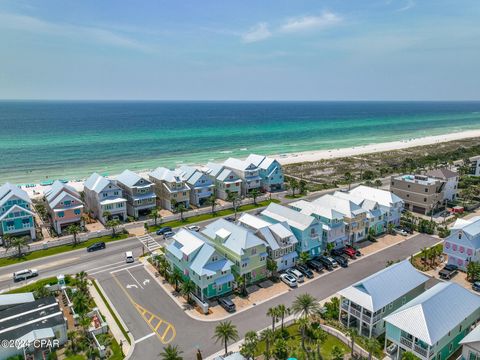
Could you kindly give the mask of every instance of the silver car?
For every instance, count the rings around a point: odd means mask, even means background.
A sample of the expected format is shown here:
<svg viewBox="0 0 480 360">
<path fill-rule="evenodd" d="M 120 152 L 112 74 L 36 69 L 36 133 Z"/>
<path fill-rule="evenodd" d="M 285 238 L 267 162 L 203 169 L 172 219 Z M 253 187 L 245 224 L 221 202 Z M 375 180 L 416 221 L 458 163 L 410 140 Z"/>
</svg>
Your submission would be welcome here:
<svg viewBox="0 0 480 360">
<path fill-rule="evenodd" d="M 282 281 L 290 287 L 293 288 L 298 286 L 296 279 L 291 275 L 286 273 L 284 273 L 280 275 L 281 282 Z"/>
</svg>

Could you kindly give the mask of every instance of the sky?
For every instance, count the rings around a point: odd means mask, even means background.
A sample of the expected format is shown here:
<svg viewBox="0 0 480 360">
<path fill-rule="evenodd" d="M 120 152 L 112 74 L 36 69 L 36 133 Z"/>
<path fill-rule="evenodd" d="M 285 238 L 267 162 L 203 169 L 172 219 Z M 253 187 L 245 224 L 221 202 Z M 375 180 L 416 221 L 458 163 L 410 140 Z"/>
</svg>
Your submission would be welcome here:
<svg viewBox="0 0 480 360">
<path fill-rule="evenodd" d="M 480 0 L 219 0 L 74 0 L 0 0 L 0 99 L 191 100 L 480 100 Z"/>
</svg>

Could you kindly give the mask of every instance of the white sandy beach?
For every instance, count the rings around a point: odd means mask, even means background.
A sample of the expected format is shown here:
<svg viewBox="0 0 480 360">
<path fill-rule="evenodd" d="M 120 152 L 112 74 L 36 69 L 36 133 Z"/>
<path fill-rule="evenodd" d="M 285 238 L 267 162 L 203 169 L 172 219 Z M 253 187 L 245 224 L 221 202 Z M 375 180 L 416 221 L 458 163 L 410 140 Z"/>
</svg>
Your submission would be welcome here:
<svg viewBox="0 0 480 360">
<path fill-rule="evenodd" d="M 270 156 L 277 159 L 282 165 L 295 163 L 319 161 L 319 160 L 345 157 L 371 153 L 375 153 L 428 145 L 457 140 L 469 138 L 480 137 L 480 129 L 433 136 L 415 138 L 407 140 L 373 144 L 363 146 L 326 150 L 311 151 L 276 155 Z M 27 188 L 23 187 L 32 198 L 43 196 L 44 191 L 50 187 L 48 186 L 35 185 L 37 186 Z M 67 184 L 72 186 L 78 191 L 83 191 L 84 184 L 83 181 L 72 181 Z M 148 177 L 148 171 L 139 172 L 140 176 Z M 110 176 L 112 179 L 116 176 Z"/>
</svg>

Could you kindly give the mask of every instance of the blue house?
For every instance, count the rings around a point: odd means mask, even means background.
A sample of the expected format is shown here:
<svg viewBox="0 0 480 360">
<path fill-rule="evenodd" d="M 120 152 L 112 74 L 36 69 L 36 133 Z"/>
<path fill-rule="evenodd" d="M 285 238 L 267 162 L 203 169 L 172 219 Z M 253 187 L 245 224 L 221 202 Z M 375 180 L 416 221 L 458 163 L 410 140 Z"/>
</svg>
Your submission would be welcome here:
<svg viewBox="0 0 480 360">
<path fill-rule="evenodd" d="M 245 161 L 246 163 L 250 163 L 254 165 L 258 168 L 261 179 L 261 185 L 263 190 L 269 192 L 283 190 L 284 188 L 284 178 L 283 171 L 282 167 L 278 161 L 272 158 L 260 155 L 250 154 Z"/>
<path fill-rule="evenodd" d="M 179 170 L 180 170 L 181 176 L 190 190 L 190 204 L 198 207 L 204 205 L 207 200 L 213 193 L 215 187 L 214 182 L 211 177 L 199 170 L 193 167 L 189 166 L 181 166 Z"/>
</svg>

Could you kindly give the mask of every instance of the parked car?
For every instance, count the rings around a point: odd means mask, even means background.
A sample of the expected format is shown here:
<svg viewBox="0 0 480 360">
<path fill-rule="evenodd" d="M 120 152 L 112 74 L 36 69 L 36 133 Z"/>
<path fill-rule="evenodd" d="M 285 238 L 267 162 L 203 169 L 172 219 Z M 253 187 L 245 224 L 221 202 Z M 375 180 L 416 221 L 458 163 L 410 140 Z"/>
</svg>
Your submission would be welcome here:
<svg viewBox="0 0 480 360">
<path fill-rule="evenodd" d="M 187 229 L 191 231 L 198 232 L 200 229 L 200 227 L 195 225 L 191 225 L 193 226 L 188 226 Z"/>
<path fill-rule="evenodd" d="M 388 354 L 392 355 L 393 354 L 395 353 L 397 349 L 397 345 L 394 343 L 393 343 L 389 345 L 386 350 Z"/>
<path fill-rule="evenodd" d="M 334 268 L 333 265 L 330 261 L 329 262 L 325 256 L 319 256 L 319 257 L 315 259 L 317 261 L 323 264 L 324 268 L 331 272 Z"/>
<path fill-rule="evenodd" d="M 16 283 L 16 281 L 26 280 L 26 279 L 38 276 L 38 271 L 35 269 L 24 269 L 26 270 L 22 270 L 13 273 L 13 279 Z"/>
<path fill-rule="evenodd" d="M 393 229 L 395 233 L 403 236 L 407 236 L 408 234 L 408 232 L 403 229 L 404 228 L 398 227 Z"/>
<path fill-rule="evenodd" d="M 317 260 L 310 260 L 307 262 L 307 266 L 314 270 L 318 272 L 322 272 L 325 267 L 322 263 Z"/>
<path fill-rule="evenodd" d="M 355 247 L 351 245 L 346 245 L 347 250 L 348 249 L 353 249 L 351 250 L 355 251 L 355 256 L 358 257 L 362 256 L 362 254 L 359 249 L 358 249 Z"/>
<path fill-rule="evenodd" d="M 302 264 L 298 264 L 297 266 L 296 264 L 296 269 L 297 269 L 305 276 L 309 279 L 310 279 L 314 278 L 314 274 L 307 266 Z"/>
<path fill-rule="evenodd" d="M 165 232 L 163 235 L 165 239 L 173 237 L 176 234 L 172 231 L 167 231 L 169 232 Z"/>
<path fill-rule="evenodd" d="M 227 221 L 231 222 L 235 222 L 235 218 L 231 216 L 230 216 L 223 218 Z"/>
<path fill-rule="evenodd" d="M 320 256 L 319 259 L 328 269 L 328 266 L 332 268 L 338 267 L 338 263 L 332 257 L 324 256 Z"/>
<path fill-rule="evenodd" d="M 346 257 L 342 256 L 335 256 L 334 259 L 340 266 L 344 268 L 348 267 L 348 261 Z"/>
<path fill-rule="evenodd" d="M 472 285 L 472 289 L 475 291 L 480 292 L 480 281 L 476 281 L 478 282 L 474 282 Z"/>
<path fill-rule="evenodd" d="M 134 261 L 134 257 L 132 251 L 127 251 L 125 254 L 125 259 L 126 263 L 133 263 Z"/>
<path fill-rule="evenodd" d="M 343 248 L 337 248 L 332 250 L 331 251 L 331 255 L 334 256 L 341 256 L 343 253 Z"/>
<path fill-rule="evenodd" d="M 218 302 L 227 312 L 231 313 L 236 311 L 236 307 L 232 300 L 228 299 L 230 298 L 223 297 L 225 298 L 220 298 L 219 297 Z"/>
<path fill-rule="evenodd" d="M 87 252 L 91 252 L 103 249 L 107 248 L 106 247 L 105 242 L 98 242 L 93 244 L 88 247 L 87 248 Z"/>
<path fill-rule="evenodd" d="M 304 282 L 304 278 L 302 273 L 299 270 L 292 268 L 286 270 L 286 273 L 294 277 L 298 283 L 300 283 Z"/>
<path fill-rule="evenodd" d="M 443 280 L 448 280 L 450 279 L 458 273 L 458 268 L 456 265 L 450 264 L 448 264 L 444 266 L 444 267 L 439 273 L 440 278 L 445 279 Z"/>
<path fill-rule="evenodd" d="M 343 254 L 347 256 L 352 259 L 356 259 L 356 253 L 357 251 L 355 249 L 347 247 L 344 247 L 343 250 Z"/>
<path fill-rule="evenodd" d="M 293 288 L 298 286 L 296 279 L 292 275 L 285 273 L 284 273 L 280 275 L 281 282 L 282 281 L 289 286 Z"/>
<path fill-rule="evenodd" d="M 156 233 L 158 235 L 163 235 L 168 232 L 171 232 L 172 230 L 172 228 L 167 226 L 165 227 L 163 227 L 157 230 Z"/>
</svg>

